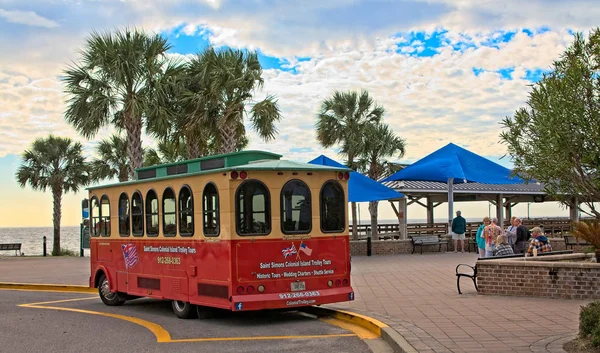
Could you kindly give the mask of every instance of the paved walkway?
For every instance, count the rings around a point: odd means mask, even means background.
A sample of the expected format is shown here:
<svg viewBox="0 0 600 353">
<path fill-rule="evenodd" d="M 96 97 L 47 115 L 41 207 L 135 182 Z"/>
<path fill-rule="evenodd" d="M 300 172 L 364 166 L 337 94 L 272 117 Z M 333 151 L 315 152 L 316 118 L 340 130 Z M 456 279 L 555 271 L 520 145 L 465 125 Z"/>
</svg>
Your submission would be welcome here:
<svg viewBox="0 0 600 353">
<path fill-rule="evenodd" d="M 474 264 L 477 256 L 472 253 L 443 253 L 418 255 L 354 256 L 352 260 L 352 280 L 356 295 L 356 301 L 334 305 L 334 307 L 362 313 L 379 319 L 396 329 L 418 352 L 562 352 L 561 345 L 577 332 L 579 308 L 585 301 L 478 295 L 469 279 L 461 279 L 462 295 L 457 294 L 455 268 L 458 263 Z M 54 283 L 59 284 L 87 284 L 89 273 L 89 258 L 18 258 L 0 257 L 0 282 Z"/>
</svg>

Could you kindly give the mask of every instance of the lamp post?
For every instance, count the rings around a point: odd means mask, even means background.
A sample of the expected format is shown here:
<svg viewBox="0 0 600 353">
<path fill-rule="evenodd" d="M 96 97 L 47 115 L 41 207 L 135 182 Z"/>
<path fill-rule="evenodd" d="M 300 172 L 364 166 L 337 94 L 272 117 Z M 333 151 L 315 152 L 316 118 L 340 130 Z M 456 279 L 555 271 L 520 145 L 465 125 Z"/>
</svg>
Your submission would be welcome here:
<svg viewBox="0 0 600 353">
<path fill-rule="evenodd" d="M 530 204 L 532 203 L 528 202 L 527 205 L 527 218 L 530 219 Z"/>
</svg>

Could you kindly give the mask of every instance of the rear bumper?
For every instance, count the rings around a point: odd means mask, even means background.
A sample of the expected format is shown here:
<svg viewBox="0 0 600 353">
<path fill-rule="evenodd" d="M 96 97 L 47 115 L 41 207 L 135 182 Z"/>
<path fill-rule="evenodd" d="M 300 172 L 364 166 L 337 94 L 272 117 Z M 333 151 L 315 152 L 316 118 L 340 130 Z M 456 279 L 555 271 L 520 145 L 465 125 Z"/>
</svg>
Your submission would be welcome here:
<svg viewBox="0 0 600 353">
<path fill-rule="evenodd" d="M 261 294 L 243 295 L 234 295 L 231 299 L 231 310 L 236 311 L 242 311 L 271 309 L 290 308 L 342 302 L 354 300 L 354 292 L 351 286 L 335 288 L 321 290 L 317 290 L 297 292 Z"/>
</svg>

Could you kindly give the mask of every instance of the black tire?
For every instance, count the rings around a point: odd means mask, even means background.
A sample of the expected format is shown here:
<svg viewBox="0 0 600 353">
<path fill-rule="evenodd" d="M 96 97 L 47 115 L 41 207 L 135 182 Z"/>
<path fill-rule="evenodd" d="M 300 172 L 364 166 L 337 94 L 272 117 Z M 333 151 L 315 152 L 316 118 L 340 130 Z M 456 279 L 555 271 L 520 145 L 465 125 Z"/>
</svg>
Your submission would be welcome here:
<svg viewBox="0 0 600 353">
<path fill-rule="evenodd" d="M 215 314 L 214 310 L 211 310 L 211 308 L 199 305 L 196 305 L 196 317 L 200 320 L 214 318 Z"/>
<path fill-rule="evenodd" d="M 117 292 L 110 292 L 109 282 L 105 274 L 102 274 L 99 279 L 98 285 L 98 289 L 99 295 L 103 303 L 108 306 L 117 306 L 123 304 L 124 300 L 122 300 Z"/>
<path fill-rule="evenodd" d="M 193 318 L 196 314 L 196 310 L 193 305 L 188 302 L 173 300 L 172 303 L 172 308 L 175 315 L 179 318 L 184 319 L 188 319 Z"/>
</svg>

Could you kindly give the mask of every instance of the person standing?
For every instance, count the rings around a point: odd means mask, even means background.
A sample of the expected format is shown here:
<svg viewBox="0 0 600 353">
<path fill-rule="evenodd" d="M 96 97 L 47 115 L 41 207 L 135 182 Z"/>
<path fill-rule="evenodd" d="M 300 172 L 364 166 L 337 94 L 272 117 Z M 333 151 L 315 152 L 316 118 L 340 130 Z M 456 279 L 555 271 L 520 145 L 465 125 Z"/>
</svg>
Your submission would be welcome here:
<svg viewBox="0 0 600 353">
<path fill-rule="evenodd" d="M 510 224 L 507 228 L 505 232 L 506 235 L 508 240 L 508 244 L 514 249 L 514 245 L 516 242 L 516 230 L 515 221 L 516 217 L 514 215 L 512 218 L 511 216 Z"/>
<path fill-rule="evenodd" d="M 460 239 L 462 252 L 464 253 L 464 244 L 466 229 L 466 220 L 461 215 L 461 211 L 456 211 L 456 217 L 452 221 L 452 227 L 451 229 L 452 233 L 452 237 L 454 241 L 454 252 L 456 253 L 458 249 L 458 242 Z"/>
<path fill-rule="evenodd" d="M 479 252 L 479 257 L 481 258 L 485 257 L 486 240 L 484 236 L 484 230 L 491 222 L 489 217 L 484 217 L 483 220 L 483 224 L 480 225 L 477 231 L 476 236 L 476 240 Z"/>
<path fill-rule="evenodd" d="M 524 226 L 521 219 L 517 217 L 514 221 L 513 225 L 517 226 L 516 227 L 516 236 L 515 247 L 514 249 L 516 254 L 524 253 L 528 246 L 527 242 L 530 237 L 530 233 L 527 227 Z"/>
<path fill-rule="evenodd" d="M 485 238 L 486 242 L 486 246 L 485 251 L 486 249 L 485 257 L 493 257 L 495 248 L 495 241 L 499 235 L 503 235 L 503 229 L 497 225 L 498 221 L 496 217 L 491 219 L 491 224 L 485 227 L 483 234 Z"/>
</svg>

